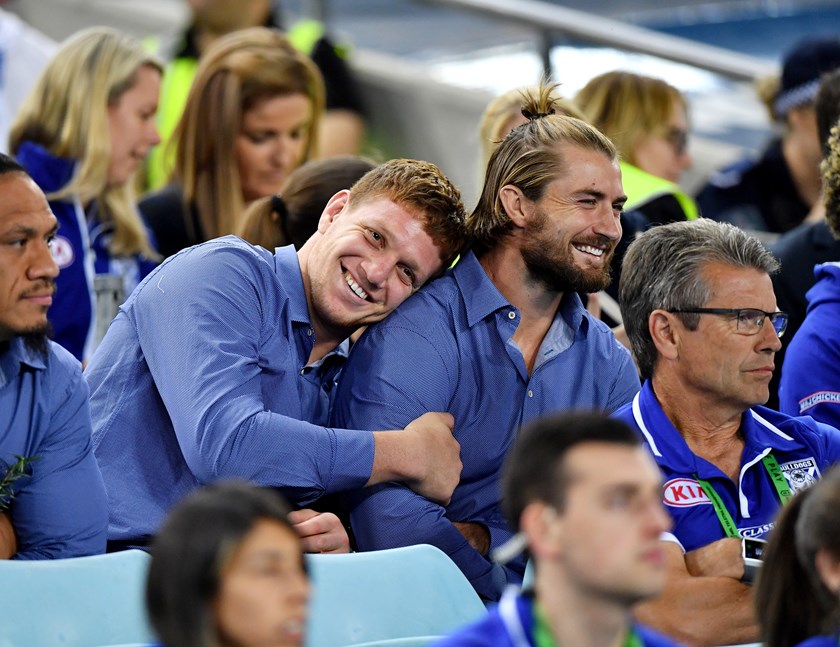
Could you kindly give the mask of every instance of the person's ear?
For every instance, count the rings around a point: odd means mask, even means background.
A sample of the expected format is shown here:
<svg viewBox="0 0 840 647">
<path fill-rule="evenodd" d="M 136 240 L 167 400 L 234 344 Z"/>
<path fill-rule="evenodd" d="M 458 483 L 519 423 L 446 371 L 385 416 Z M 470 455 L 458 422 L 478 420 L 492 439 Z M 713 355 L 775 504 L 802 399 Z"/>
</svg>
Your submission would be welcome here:
<svg viewBox="0 0 840 647">
<path fill-rule="evenodd" d="M 825 548 L 820 548 L 817 552 L 815 558 L 815 565 L 820 578 L 829 590 L 840 595 L 840 558 L 832 554 Z"/>
<path fill-rule="evenodd" d="M 331 197 L 323 211 L 318 224 L 318 230 L 322 235 L 342 212 L 343 213 L 347 208 L 349 201 L 350 191 L 345 189 L 340 191 Z"/>
<path fill-rule="evenodd" d="M 520 518 L 520 528 L 527 538 L 530 552 L 537 558 L 548 558 L 557 557 L 562 551 L 562 544 L 563 522 L 560 516 L 553 507 L 541 501 L 534 501 L 525 508 Z"/>
<path fill-rule="evenodd" d="M 506 213 L 515 227 L 520 228 L 524 227 L 533 213 L 534 209 L 534 202 L 525 197 L 520 188 L 514 185 L 506 185 L 499 190 L 499 196 Z"/>
<path fill-rule="evenodd" d="M 676 359 L 678 356 L 681 328 L 676 324 L 675 319 L 678 315 L 666 311 L 661 309 L 656 309 L 649 316 L 648 323 L 649 333 L 659 355 L 665 359 Z"/>
</svg>

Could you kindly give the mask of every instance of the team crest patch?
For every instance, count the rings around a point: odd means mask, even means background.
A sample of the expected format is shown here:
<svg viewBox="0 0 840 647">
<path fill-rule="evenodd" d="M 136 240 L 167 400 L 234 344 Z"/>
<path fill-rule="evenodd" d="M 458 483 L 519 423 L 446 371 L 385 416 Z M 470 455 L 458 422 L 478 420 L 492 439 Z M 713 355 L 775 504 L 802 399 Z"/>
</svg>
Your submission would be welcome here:
<svg viewBox="0 0 840 647">
<path fill-rule="evenodd" d="M 794 494 L 810 487 L 822 477 L 813 457 L 803 459 L 780 464 L 779 466 Z"/>
<path fill-rule="evenodd" d="M 663 501 L 665 505 L 673 507 L 688 507 L 711 503 L 708 497 L 700 485 L 696 480 L 684 478 L 676 478 L 665 483 L 663 487 Z"/>
<path fill-rule="evenodd" d="M 50 246 L 52 257 L 60 269 L 64 269 L 74 262 L 74 253 L 72 245 L 68 239 L 57 235 L 52 239 Z"/>
</svg>

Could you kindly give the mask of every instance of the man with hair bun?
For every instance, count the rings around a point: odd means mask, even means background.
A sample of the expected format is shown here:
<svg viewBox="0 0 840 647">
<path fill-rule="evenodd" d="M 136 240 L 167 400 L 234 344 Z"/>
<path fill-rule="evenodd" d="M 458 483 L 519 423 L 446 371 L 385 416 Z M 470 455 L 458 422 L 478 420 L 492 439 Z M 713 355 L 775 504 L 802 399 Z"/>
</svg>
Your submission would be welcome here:
<svg viewBox="0 0 840 647">
<path fill-rule="evenodd" d="M 546 413 L 574 408 L 613 411 L 630 400 L 639 388 L 637 372 L 628 352 L 618 343 L 608 327 L 585 311 L 577 292 L 599 292 L 609 281 L 610 260 L 621 235 L 619 219 L 625 200 L 615 147 L 605 136 L 581 120 L 556 114 L 551 85 L 527 91 L 523 111 L 528 121 L 511 132 L 491 156 L 480 201 L 466 222 L 474 244 L 451 270 L 405 304 L 381 324 L 370 328 L 354 347 L 340 382 L 331 420 L 334 425 L 368 429 L 396 427 L 427 411 L 446 411 L 453 415 L 464 469 L 449 506 L 433 502 L 394 482 L 351 493 L 346 499 L 358 549 L 369 550 L 422 543 L 434 544 L 452 557 L 484 599 L 497 600 L 507 583 L 520 583 L 525 564 L 523 558 L 503 567 L 489 560 L 489 551 L 508 540 L 512 533 L 500 505 L 498 470 L 521 425 Z"/>
</svg>

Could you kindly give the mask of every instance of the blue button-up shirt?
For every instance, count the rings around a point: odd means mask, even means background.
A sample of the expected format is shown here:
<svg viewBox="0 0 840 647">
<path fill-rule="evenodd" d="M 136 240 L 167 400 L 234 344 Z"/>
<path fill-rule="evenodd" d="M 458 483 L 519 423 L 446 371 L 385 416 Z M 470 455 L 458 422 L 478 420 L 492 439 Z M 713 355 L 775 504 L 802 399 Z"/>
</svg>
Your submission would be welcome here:
<svg viewBox="0 0 840 647">
<path fill-rule="evenodd" d="M 14 482 L 10 511 L 18 542 L 17 559 L 63 558 L 102 553 L 105 549 L 107 506 L 103 482 L 92 451 L 90 416 L 88 406 L 88 388 L 82 377 L 80 364 L 63 348 L 50 341 L 47 355 L 39 354 L 27 347 L 21 338 L 13 338 L 5 348 L 0 343 L 0 459 L 8 464 L 15 462 L 15 455 L 36 459 L 29 464 L 30 474 Z M 0 462 L 0 477 L 5 471 L 5 466 Z"/>
<path fill-rule="evenodd" d="M 542 344 L 530 376 L 521 352 L 512 338 L 519 324 L 520 312 L 502 296 L 471 252 L 444 276 L 418 292 L 380 324 L 371 327 L 353 349 L 341 377 L 331 422 L 336 425 L 376 429 L 401 429 L 413 419 L 428 411 L 449 411 L 455 418 L 455 436 L 461 445 L 462 475 L 448 507 L 437 506 L 397 482 L 378 486 L 350 495 L 351 521 L 359 549 L 367 550 L 422 543 L 437 545 L 457 563 L 483 597 L 497 600 L 506 581 L 521 581 L 524 561 L 504 570 L 471 548 L 451 521 L 482 522 L 490 531 L 492 548 L 499 545 L 513 534 L 500 508 L 499 470 L 520 426 L 546 413 L 575 408 L 613 410 L 630 401 L 640 386 L 633 360 L 606 326 L 586 312 L 576 294 L 566 295 Z"/>
<path fill-rule="evenodd" d="M 664 476 L 663 501 L 674 522 L 673 530 L 663 538 L 678 542 L 685 551 L 692 551 L 727 536 L 711 503 L 697 481 L 697 477 L 709 482 L 721 499 L 736 525 L 740 536 L 750 538 L 764 538 L 771 530 L 780 505 L 779 495 L 761 460 L 771 451 L 793 493 L 810 486 L 829 467 L 840 459 L 840 431 L 807 417 L 792 417 L 758 406 L 744 412 L 740 430 L 745 441 L 737 483 L 708 461 L 695 455 L 662 409 L 648 380 L 633 402 L 616 412 L 615 417 L 624 421 L 640 435 L 657 462 Z"/>
<path fill-rule="evenodd" d="M 187 249 L 169 259 L 144 281 L 122 307 L 85 372 L 91 388 L 94 448 L 108 491 L 110 508 L 109 539 L 136 540 L 153 534 L 172 505 L 198 485 L 224 478 L 243 478 L 262 485 L 279 487 L 295 503 L 307 504 L 327 492 L 362 487 L 370 478 L 375 447 L 370 432 L 326 429 L 330 396 L 338 363 L 334 353 L 307 367 L 314 340 L 299 263 L 293 247 L 278 248 L 274 254 L 230 236 Z"/>
</svg>

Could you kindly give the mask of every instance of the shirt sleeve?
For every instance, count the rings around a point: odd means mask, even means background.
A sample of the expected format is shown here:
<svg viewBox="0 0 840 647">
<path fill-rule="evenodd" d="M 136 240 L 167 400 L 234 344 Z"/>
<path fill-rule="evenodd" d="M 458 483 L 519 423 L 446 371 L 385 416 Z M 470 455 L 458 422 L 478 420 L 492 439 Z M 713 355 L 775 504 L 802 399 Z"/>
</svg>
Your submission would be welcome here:
<svg viewBox="0 0 840 647">
<path fill-rule="evenodd" d="M 142 352 L 168 413 L 187 465 L 201 483 L 221 478 L 244 478 L 262 485 L 278 487 L 297 504 L 305 505 L 326 493 L 361 487 L 369 480 L 373 462 L 373 435 L 369 432 L 333 429 L 308 422 L 296 390 L 286 395 L 287 410 L 282 413 L 265 410 L 263 371 L 289 371 L 297 379 L 300 369 L 295 339 L 272 339 L 275 327 L 287 325 L 288 314 L 274 302 L 278 290 L 272 266 L 248 259 L 250 249 L 215 247 L 211 255 L 194 248 L 170 261 L 174 267 L 151 278 L 151 284 L 139 293 L 134 313 Z"/>
<path fill-rule="evenodd" d="M 68 383 L 49 385 L 56 391 L 49 394 L 49 428 L 35 455 L 36 459 L 31 463 L 31 476 L 23 478 L 11 506 L 12 520 L 19 542 L 19 549 L 14 558 L 22 560 L 64 558 L 105 553 L 108 510 L 104 484 L 92 451 L 90 412 L 88 408 L 88 387 L 82 377 L 80 368 L 75 363 Z"/>
<path fill-rule="evenodd" d="M 424 334 L 403 325 L 399 312 L 394 318 L 369 329 L 353 349 L 341 376 L 331 420 L 333 425 L 367 429 L 402 429 L 414 419 L 429 411 L 447 411 L 457 386 L 458 360 L 451 341 L 451 334 L 436 329 Z M 445 508 L 426 499 L 402 484 L 388 483 L 354 492 L 345 498 L 350 508 L 351 524 L 360 550 L 372 550 L 424 543 L 439 547 L 458 565 L 482 597 L 497 600 L 507 580 L 520 582 L 522 577 L 492 563 L 472 548 L 451 521 L 483 521 L 479 519 L 447 519 Z M 455 420 L 456 436 L 459 423 Z"/>
<path fill-rule="evenodd" d="M 779 389 L 779 411 L 794 416 L 808 415 L 819 421 L 835 427 L 840 427 L 840 386 L 837 379 L 840 362 L 840 344 L 816 329 L 806 321 L 794 337 L 785 354 Z"/>
<path fill-rule="evenodd" d="M 632 401 L 636 394 L 640 391 L 641 387 L 638 370 L 629 352 L 617 341 L 615 343 L 620 346 L 616 353 L 620 358 L 617 363 L 619 364 L 614 384 L 610 394 L 609 402 L 607 412 L 611 413 L 617 410 L 624 405 Z"/>
<path fill-rule="evenodd" d="M 521 575 L 492 562 L 473 549 L 463 536 L 446 516 L 444 508 L 421 497 L 401 483 L 386 483 L 355 492 L 348 498 L 351 502 L 350 520 L 359 550 L 375 550 L 420 544 L 428 544 L 438 547 L 454 561 L 469 580 L 480 596 L 487 600 L 498 600 L 508 582 L 521 583 Z"/>
</svg>

